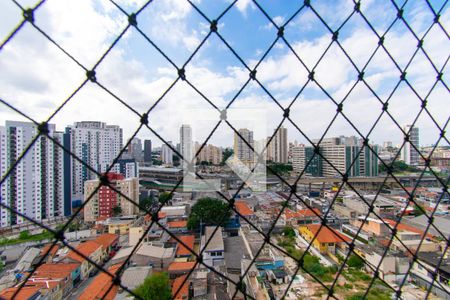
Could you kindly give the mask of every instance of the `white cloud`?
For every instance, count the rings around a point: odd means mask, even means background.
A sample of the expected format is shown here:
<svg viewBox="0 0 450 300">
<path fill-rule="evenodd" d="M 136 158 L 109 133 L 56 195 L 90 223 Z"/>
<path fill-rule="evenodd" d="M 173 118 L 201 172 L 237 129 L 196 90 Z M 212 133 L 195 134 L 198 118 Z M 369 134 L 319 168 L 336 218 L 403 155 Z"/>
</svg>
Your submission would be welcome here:
<svg viewBox="0 0 450 300">
<path fill-rule="evenodd" d="M 0 97 L 40 121 L 46 118 L 85 78 L 84 71 L 27 24 L 0 53 Z M 68 1 L 63 4 L 56 0 L 48 0 L 36 15 L 36 22 L 66 49 L 88 67 L 92 66 L 126 24 L 126 19 L 105 1 L 100 9 L 91 1 Z M 158 63 L 147 48 L 134 49 L 131 40 L 139 34 L 133 31 L 108 55 L 96 71 L 99 81 L 140 113 L 145 112 L 164 92 L 176 78 L 176 71 L 171 66 Z M 209 25 L 198 24 L 196 29 L 187 23 L 193 8 L 181 1 L 151 3 L 152 9 L 138 17 L 140 23 L 156 42 L 175 52 L 186 49 L 191 52 L 200 42 L 201 37 L 208 32 Z M 140 119 L 116 100 L 94 84 L 88 83 L 54 119 L 60 131 L 66 125 L 78 120 L 101 120 L 123 126 L 127 138 L 137 127 Z M 220 72 L 215 69 L 215 60 L 201 57 L 187 66 L 186 75 L 193 84 L 219 107 L 224 107 L 248 78 L 248 71 L 234 61 Z M 292 53 L 281 44 L 258 68 L 257 76 L 285 108 L 290 102 L 293 96 L 307 80 L 307 72 Z M 187 83 L 179 81 L 150 115 L 150 123 L 160 135 L 177 143 L 182 114 L 189 108 L 209 106 Z M 310 138 L 319 138 L 336 112 L 336 106 L 312 84 L 291 108 L 291 116 Z M 356 78 L 354 70 L 339 48 L 334 45 L 316 70 L 316 78 L 338 102 L 344 98 Z M 344 103 L 344 112 L 366 135 L 382 107 L 369 90 L 360 83 Z M 381 48 L 366 70 L 366 80 L 385 101 L 399 77 L 399 72 Z M 377 40 L 369 29 L 357 27 L 340 42 L 359 67 L 363 66 L 376 46 Z M 232 106 L 237 108 L 264 107 L 270 112 L 269 128 L 274 128 L 282 117 L 282 112 L 253 81 Z M 420 101 L 404 86 L 393 95 L 389 109 L 401 125 L 412 120 L 420 107 Z M 311 69 L 332 39 L 329 35 L 291 41 L 294 49 Z M 406 64 L 416 43 L 406 31 L 398 30 L 386 35 L 386 46 L 401 66 Z M 419 55 L 412 63 L 408 72 L 408 77 L 421 95 L 425 95 L 436 76 L 423 55 Z M 439 67 L 448 56 L 449 41 L 436 27 L 425 41 L 424 47 Z M 447 90 L 441 85 L 429 96 L 429 109 L 439 124 L 443 125 L 450 115 Z M 400 141 L 400 132 L 389 118 L 384 116 L 372 134 L 373 141 L 381 142 L 387 140 Z M 420 118 L 421 137 L 424 144 L 432 144 L 436 130 L 430 120 L 424 116 Z M 329 135 L 355 134 L 354 129 L 340 116 L 330 130 Z M 223 145 L 231 144 L 232 131 L 221 127 L 213 140 Z M 19 119 L 18 115 L 0 107 L 0 120 Z M 292 126 L 286 125 L 289 129 L 289 139 L 303 140 Z M 236 7 L 246 14 L 250 1 L 239 1 Z M 139 7 L 142 2 L 122 0 L 121 5 Z M 450 15 L 447 11 L 442 14 L 441 22 L 448 27 Z M 200 130 L 199 139 L 207 135 L 212 123 Z M 138 135 L 144 138 L 153 137 L 146 129 Z M 295 24 L 286 30 L 294 30 L 300 23 L 294 19 Z M 0 25 L 14 23 L 2 18 Z M 285 21 L 282 17 L 276 17 L 277 25 Z"/>
</svg>

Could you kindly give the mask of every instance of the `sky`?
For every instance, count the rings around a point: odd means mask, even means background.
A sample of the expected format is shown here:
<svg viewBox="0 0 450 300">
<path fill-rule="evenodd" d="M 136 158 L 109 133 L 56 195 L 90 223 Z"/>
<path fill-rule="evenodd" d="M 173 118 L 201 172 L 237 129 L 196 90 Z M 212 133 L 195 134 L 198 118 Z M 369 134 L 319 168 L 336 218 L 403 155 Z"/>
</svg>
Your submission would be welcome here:
<svg viewBox="0 0 450 300">
<path fill-rule="evenodd" d="M 425 146 L 436 143 L 440 133 L 434 121 L 443 129 L 450 116 L 450 100 L 448 88 L 440 82 L 430 91 L 436 81 L 437 69 L 443 72 L 443 81 L 448 84 L 448 58 L 450 54 L 450 39 L 438 25 L 433 26 L 424 39 L 423 45 L 432 65 L 422 50 L 410 61 L 417 48 L 417 40 L 402 21 L 395 22 L 386 35 L 384 44 L 390 55 L 380 47 L 376 53 L 378 38 L 360 15 L 355 14 L 341 27 L 353 10 L 354 4 L 351 0 L 324 1 L 312 0 L 311 5 L 333 31 L 339 30 L 338 41 L 353 61 L 353 65 L 336 42 L 331 44 L 333 35 L 309 7 L 296 14 L 304 1 L 262 1 L 258 2 L 277 26 L 285 25 L 284 36 L 296 54 L 280 39 L 276 43 L 277 29 L 255 4 L 248 0 L 239 0 L 218 22 L 218 31 L 242 60 L 238 59 L 216 34 L 208 36 L 210 24 L 187 0 L 154 0 L 137 17 L 138 27 L 170 60 L 161 55 L 136 28 L 129 28 L 115 46 L 95 69 L 98 82 L 110 92 L 91 82 L 86 83 L 50 121 L 60 130 L 76 121 L 97 120 L 121 126 L 127 140 L 139 126 L 140 117 L 125 106 L 130 106 L 140 115 L 154 106 L 149 115 L 149 125 L 162 137 L 175 143 L 179 142 L 179 127 L 183 122 L 193 125 L 195 139 L 203 142 L 219 120 L 219 114 L 205 98 L 221 110 L 234 100 L 228 112 L 229 119 L 235 128 L 248 127 L 262 133 L 256 139 L 270 135 L 283 119 L 283 109 L 290 105 L 290 116 L 296 127 L 287 120 L 282 123 L 288 130 L 288 141 L 307 142 L 305 135 L 310 139 L 320 138 L 328 127 L 325 136 L 370 134 L 369 138 L 374 144 L 390 141 L 397 145 L 403 140 L 402 132 L 386 113 L 382 114 L 382 101 L 389 99 L 388 110 L 400 126 L 412 123 L 421 109 L 421 99 L 427 98 L 427 107 L 434 120 L 423 110 L 416 123 L 420 131 L 420 144 Z M 85 71 L 32 26 L 26 24 L 0 52 L 0 98 L 40 122 L 46 120 L 86 79 Z M 36 25 L 86 68 L 91 69 L 128 24 L 127 17 L 108 0 L 48 0 L 37 9 L 34 16 Z M 397 12 L 391 1 L 361 0 L 361 11 L 381 37 L 396 17 Z M 420 39 L 432 24 L 434 17 L 426 1 L 408 1 L 404 8 L 404 18 Z M 0 41 L 4 40 L 22 20 L 22 12 L 11 0 L 0 1 Z M 230 1 L 194 0 L 194 5 L 210 20 L 215 20 L 230 5 Z M 222 123 L 211 136 L 210 143 L 222 146 L 232 146 L 234 132 Z M 440 13 L 440 23 L 450 33 L 450 4 L 442 9 L 443 1 L 430 1 L 433 8 Z M 116 0 L 128 14 L 138 11 L 146 1 L 136 0 Z M 21 116 L 0 103 L 0 126 L 7 120 L 24 120 Z M 189 61 L 185 68 L 186 77 L 196 90 L 185 81 L 177 80 L 177 67 L 181 68 L 203 41 L 202 46 Z M 136 134 L 139 138 L 152 140 L 155 146 L 162 143 L 149 129 L 143 128 Z M 407 79 L 413 89 L 404 81 L 399 84 L 400 73 L 393 61 L 403 70 L 407 65 Z M 257 79 L 265 88 L 253 80 L 242 89 L 249 76 L 248 68 L 255 69 Z M 315 82 L 308 82 L 308 72 L 297 57 L 310 69 L 314 68 Z M 337 114 L 332 100 L 343 103 L 344 116 Z M 355 67 L 364 70 L 364 77 L 370 89 L 362 82 L 357 82 L 358 72 Z M 32 7 L 36 1 L 17 0 L 24 7 Z M 262 63 L 258 63 L 272 44 Z M 346 118 L 358 129 L 358 133 Z M 325 55 L 317 62 L 327 48 Z"/>
</svg>

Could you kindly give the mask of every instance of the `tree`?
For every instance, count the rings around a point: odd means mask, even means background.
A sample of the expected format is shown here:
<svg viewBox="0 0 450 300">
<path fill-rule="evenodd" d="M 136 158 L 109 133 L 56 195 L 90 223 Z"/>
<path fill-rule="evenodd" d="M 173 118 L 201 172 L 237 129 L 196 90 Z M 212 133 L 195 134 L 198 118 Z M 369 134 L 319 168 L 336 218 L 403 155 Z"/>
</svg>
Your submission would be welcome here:
<svg viewBox="0 0 450 300">
<path fill-rule="evenodd" d="M 363 259 L 356 255 L 352 254 L 349 258 L 347 262 L 347 265 L 352 268 L 360 269 L 364 266 L 364 262 Z"/>
<path fill-rule="evenodd" d="M 268 163 L 267 173 L 270 174 L 274 174 L 283 175 L 293 170 L 292 166 L 291 164 L 275 163 L 270 163 L 269 165 Z"/>
<path fill-rule="evenodd" d="M 233 149 L 229 148 L 225 148 L 222 154 L 222 160 L 220 164 L 221 165 L 225 165 L 226 160 L 234 154 L 234 153 Z"/>
<path fill-rule="evenodd" d="M 23 230 L 25 231 L 21 231 L 19 235 L 19 239 L 20 239 L 24 240 L 29 238 L 31 236 L 28 230 Z"/>
<path fill-rule="evenodd" d="M 122 210 L 120 206 L 116 206 L 112 208 L 112 215 L 114 216 L 118 216 L 122 214 Z"/>
<path fill-rule="evenodd" d="M 153 196 L 149 196 L 151 197 L 144 198 L 139 202 L 140 206 L 146 210 L 147 211 L 149 211 L 152 207 L 155 201 L 154 197 Z"/>
<path fill-rule="evenodd" d="M 419 216 L 424 214 L 424 208 L 416 204 L 415 206 L 414 204 L 414 214 L 415 216 Z"/>
<path fill-rule="evenodd" d="M 421 171 L 416 168 L 412 166 L 407 165 L 405 162 L 401 161 L 394 161 L 390 164 L 387 164 L 387 165 L 392 167 L 392 169 L 393 173 L 406 172 L 416 172 Z M 386 166 L 382 163 L 380 163 L 379 168 L 379 172 L 382 173 L 387 171 L 387 170 Z"/>
<path fill-rule="evenodd" d="M 144 300 L 170 300 L 172 297 L 171 292 L 171 288 L 169 278 L 167 272 L 161 272 L 159 273 L 154 273 L 146 278 L 142 284 L 135 288 L 134 292 Z"/>
<path fill-rule="evenodd" d="M 285 226 L 283 229 L 283 235 L 287 237 L 295 237 L 295 231 L 292 227 L 288 226 Z"/>
<path fill-rule="evenodd" d="M 170 200 L 172 199 L 173 194 L 172 194 L 169 192 L 164 192 L 159 195 L 159 202 L 164 205 L 165 204 Z"/>
<path fill-rule="evenodd" d="M 216 198 L 205 197 L 198 200 L 196 204 L 192 206 L 191 214 L 190 214 L 187 225 L 189 229 L 198 229 L 201 222 L 206 225 L 221 225 L 221 221 L 226 221 L 231 215 L 230 209 L 226 203 Z"/>
</svg>

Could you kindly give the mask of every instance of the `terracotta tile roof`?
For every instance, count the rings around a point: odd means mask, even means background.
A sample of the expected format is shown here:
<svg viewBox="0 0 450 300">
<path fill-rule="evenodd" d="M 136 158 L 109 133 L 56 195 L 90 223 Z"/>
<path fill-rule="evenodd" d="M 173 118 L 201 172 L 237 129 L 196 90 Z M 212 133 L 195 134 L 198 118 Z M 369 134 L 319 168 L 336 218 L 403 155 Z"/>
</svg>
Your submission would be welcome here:
<svg viewBox="0 0 450 300">
<path fill-rule="evenodd" d="M 311 224 L 306 226 L 316 237 L 317 235 L 316 240 L 317 240 L 321 243 L 334 243 L 349 242 L 352 240 L 338 231 L 324 226 L 320 227 L 322 226 L 319 224 Z"/>
<path fill-rule="evenodd" d="M 33 274 L 33 277 L 46 278 L 53 279 L 60 278 L 64 278 L 68 276 L 76 269 L 80 267 L 81 266 L 77 263 L 47 263 L 40 265 Z"/>
<path fill-rule="evenodd" d="M 424 231 L 422 230 L 407 224 L 401 223 L 400 222 L 397 226 L 397 230 L 400 231 L 409 231 L 420 234 L 421 236 L 422 238 L 424 234 Z M 391 228 L 395 228 L 394 227 L 397 222 L 393 220 L 389 219 L 384 219 L 385 222 L 389 224 Z M 432 235 L 433 234 L 427 233 L 426 237 L 431 238 L 435 237 Z"/>
<path fill-rule="evenodd" d="M 299 210 L 295 212 L 289 209 L 285 209 L 285 210 L 283 213 L 286 219 L 291 220 L 289 219 L 295 218 L 312 217 L 316 217 L 317 215 L 321 215 L 321 213 L 319 209 L 315 208 L 313 210 L 309 209 L 305 209 Z"/>
<path fill-rule="evenodd" d="M 80 253 L 87 257 L 88 257 L 100 248 L 103 246 L 93 241 L 86 241 L 86 242 L 79 244 L 76 248 Z M 81 263 L 85 261 L 85 258 L 81 256 L 77 253 L 73 251 L 70 251 L 66 257 L 79 262 Z"/>
<path fill-rule="evenodd" d="M 118 239 L 118 235 L 114 234 L 106 233 L 97 237 L 94 241 L 95 242 L 101 245 L 102 245 L 103 248 L 106 249 L 114 244 Z"/>
<path fill-rule="evenodd" d="M 165 218 L 168 215 L 164 212 L 160 212 L 162 211 L 158 212 L 158 218 L 161 219 Z M 144 220 L 148 222 L 149 221 L 151 221 L 151 215 L 149 214 L 147 214 L 144 216 Z"/>
<path fill-rule="evenodd" d="M 240 214 L 244 216 L 250 216 L 254 215 L 254 213 L 252 209 L 250 209 L 250 207 L 245 202 L 241 201 L 236 201 L 235 204 L 236 208 L 239 213 Z"/>
<path fill-rule="evenodd" d="M 189 289 L 189 280 L 185 280 L 187 276 L 188 275 L 182 275 L 184 276 L 177 277 L 174 281 L 172 287 L 172 295 L 173 299 L 178 300 L 188 299 Z M 175 297 L 175 293 L 177 293 L 176 295 Z"/>
<path fill-rule="evenodd" d="M 184 236 L 178 236 L 179 239 L 191 249 L 193 250 L 194 249 L 195 237 L 194 235 L 188 235 Z M 192 253 L 191 251 L 180 243 L 179 242 L 178 247 L 176 253 L 177 256 L 182 256 L 191 255 Z"/>
<path fill-rule="evenodd" d="M 167 222 L 167 226 L 170 228 L 182 228 L 187 227 L 187 221 L 170 221 L 172 222 Z"/>
<path fill-rule="evenodd" d="M 195 265 L 197 263 L 193 262 L 178 262 L 174 261 L 169 265 L 168 269 L 169 273 L 171 271 L 188 271 L 192 269 Z"/>
<path fill-rule="evenodd" d="M 45 255 L 50 248 L 50 250 L 47 256 L 51 257 L 55 255 L 59 248 L 59 245 L 57 244 L 49 243 L 45 245 L 44 246 L 41 250 L 40 256 L 41 255 Z"/>
<path fill-rule="evenodd" d="M 101 271 L 92 281 L 87 288 L 83 291 L 78 300 L 94 300 L 99 299 L 112 300 L 116 297 L 117 293 L 119 287 L 115 285 L 109 290 L 112 283 L 112 278 L 107 274 Z M 111 274 L 115 274 L 121 265 L 122 264 L 116 264 L 109 268 L 108 270 Z"/>
<path fill-rule="evenodd" d="M 24 286 L 19 292 L 14 299 L 18 299 L 23 300 L 29 299 L 37 293 L 38 293 L 41 288 L 38 286 Z M 12 288 L 7 288 L 0 292 L 0 298 L 3 299 L 11 299 L 18 288 L 19 287 L 10 287 Z"/>
</svg>

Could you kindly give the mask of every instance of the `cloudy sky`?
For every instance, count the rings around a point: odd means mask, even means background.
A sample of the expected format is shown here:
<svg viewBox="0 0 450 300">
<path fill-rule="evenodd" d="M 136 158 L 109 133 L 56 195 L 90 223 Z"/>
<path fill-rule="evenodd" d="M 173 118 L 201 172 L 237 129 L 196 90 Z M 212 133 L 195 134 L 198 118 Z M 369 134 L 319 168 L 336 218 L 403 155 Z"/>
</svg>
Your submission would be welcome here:
<svg viewBox="0 0 450 300">
<path fill-rule="evenodd" d="M 261 5 L 278 26 L 285 25 L 285 37 L 307 67 L 314 70 L 317 83 L 308 81 L 308 72 L 284 41 L 278 39 L 262 62 L 257 63 L 277 38 L 277 29 L 255 5 L 247 0 L 240 0 L 218 21 L 218 31 L 251 70 L 258 64 L 256 77 L 266 90 L 253 80 L 236 96 L 250 76 L 248 70 L 216 34 L 211 34 L 186 66 L 186 77 L 196 90 L 180 79 L 172 86 L 177 77 L 177 69 L 150 44 L 136 28 L 129 28 L 116 45 L 95 69 L 98 82 L 111 91 L 113 96 L 94 83 L 89 82 L 50 120 L 62 131 L 66 125 L 83 120 L 98 120 L 122 126 L 127 139 L 139 126 L 139 117 L 114 97 L 119 98 L 141 115 L 162 98 L 149 114 L 149 125 L 166 140 L 179 141 L 179 127 L 183 122 L 193 124 L 197 141 L 203 141 L 214 126 L 219 117 L 210 104 L 203 97 L 207 98 L 221 110 L 236 98 L 231 107 L 237 113 L 232 122 L 235 127 L 267 128 L 267 135 L 283 120 L 283 112 L 274 99 L 284 108 L 288 107 L 301 90 L 300 94 L 290 108 L 292 119 L 310 139 L 321 137 L 336 114 L 336 106 L 332 100 L 343 103 L 343 113 L 363 135 L 367 134 L 382 112 L 382 101 L 389 99 L 389 111 L 400 125 L 411 124 L 420 110 L 421 99 L 427 97 L 427 108 L 439 126 L 444 127 L 450 115 L 449 87 L 440 82 L 430 91 L 436 81 L 437 70 L 443 69 L 443 81 L 448 84 L 448 60 L 450 53 L 450 39 L 437 24 L 427 31 L 435 18 L 425 1 L 409 1 L 404 7 L 404 17 L 418 38 L 427 33 L 422 44 L 432 64 L 421 50 L 411 59 L 417 48 L 417 39 L 399 19 L 391 26 L 398 12 L 390 1 L 361 0 L 361 10 L 380 36 L 390 27 L 385 37 L 385 44 L 390 56 L 381 48 L 373 55 L 379 40 L 360 14 L 355 14 L 341 27 L 353 10 L 353 1 L 311 1 L 312 6 L 333 31 L 339 29 L 338 41 L 354 62 L 354 67 L 337 43 L 332 43 L 332 34 L 309 7 L 291 18 L 304 1 L 260 1 Z M 0 98 L 39 121 L 46 120 L 52 113 L 86 79 L 85 70 L 67 56 L 34 27 L 27 23 L 0 52 Z M 87 69 L 91 69 L 128 24 L 126 16 L 107 0 L 47 0 L 35 13 L 35 24 Z M 180 0 L 155 0 L 137 16 L 138 28 L 180 68 L 208 35 L 210 26 L 205 18 L 187 2 Z M 0 40 L 4 40 L 21 21 L 23 12 L 11 1 L 0 1 Z M 375 142 L 392 141 L 399 144 L 403 135 L 390 117 L 383 114 L 368 138 Z M 429 115 L 424 110 L 417 120 L 422 145 L 430 145 L 438 139 L 439 131 Z M 195 5 L 211 20 L 216 19 L 231 2 L 196 0 Z M 342 115 L 338 115 L 326 136 L 358 134 Z M 225 146 L 232 144 L 232 130 L 221 124 L 211 139 L 212 143 Z M 442 9 L 443 1 L 430 1 L 435 11 L 441 10 L 439 19 L 446 32 L 450 32 L 450 4 Z M 7 120 L 23 120 L 21 116 L 0 104 L 0 124 Z M 145 1 L 137 0 L 116 0 L 129 13 L 137 11 Z M 305 142 L 305 137 L 286 120 L 283 125 L 288 128 L 289 141 Z M 147 128 L 138 132 L 138 137 L 153 140 L 156 145 L 162 144 Z M 410 86 L 404 82 L 399 83 L 400 73 L 397 66 L 406 70 Z M 364 69 L 364 78 L 367 84 L 360 82 L 353 88 L 358 76 L 358 70 Z M 22 7 L 32 7 L 36 1 L 19 0 Z M 326 49 L 323 59 L 315 66 Z"/>
</svg>

